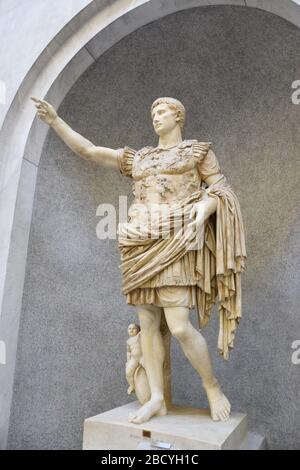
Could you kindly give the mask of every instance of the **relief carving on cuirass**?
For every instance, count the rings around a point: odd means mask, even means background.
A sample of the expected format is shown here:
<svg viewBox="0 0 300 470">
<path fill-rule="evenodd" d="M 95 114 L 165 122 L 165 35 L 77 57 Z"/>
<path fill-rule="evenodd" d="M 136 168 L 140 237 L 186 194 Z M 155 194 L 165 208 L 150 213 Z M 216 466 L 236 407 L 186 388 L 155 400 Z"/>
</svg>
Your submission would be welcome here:
<svg viewBox="0 0 300 470">
<path fill-rule="evenodd" d="M 138 151 L 134 157 L 132 171 L 133 178 L 137 180 L 148 176 L 162 173 L 166 174 L 183 173 L 189 169 L 193 168 L 195 165 L 195 161 L 193 157 L 193 143 L 198 142 L 195 140 L 188 140 L 171 149 L 166 150 L 156 147 L 145 147 Z"/>
<path fill-rule="evenodd" d="M 166 150 L 150 147 L 146 147 L 138 151 L 133 163 L 133 176 L 135 180 L 134 188 L 134 192 L 136 200 L 142 203 L 149 202 L 150 198 L 153 202 L 153 192 L 157 197 L 157 202 L 165 203 L 177 201 L 181 200 L 199 189 L 201 184 L 201 179 L 196 168 L 197 161 L 194 157 L 193 152 L 193 143 L 197 141 L 184 141 L 174 148 Z"/>
</svg>

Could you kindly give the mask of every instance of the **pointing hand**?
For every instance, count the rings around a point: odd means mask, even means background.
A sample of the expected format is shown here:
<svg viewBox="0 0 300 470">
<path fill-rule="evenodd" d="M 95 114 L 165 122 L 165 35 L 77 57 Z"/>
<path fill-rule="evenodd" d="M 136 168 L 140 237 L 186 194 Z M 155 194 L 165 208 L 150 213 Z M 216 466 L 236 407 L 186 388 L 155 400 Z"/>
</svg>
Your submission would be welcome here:
<svg viewBox="0 0 300 470">
<path fill-rule="evenodd" d="M 49 125 L 51 125 L 58 116 L 56 111 L 52 105 L 46 101 L 38 99 L 34 97 L 31 97 L 32 101 L 34 101 L 37 109 L 37 116 L 44 122 Z"/>
</svg>

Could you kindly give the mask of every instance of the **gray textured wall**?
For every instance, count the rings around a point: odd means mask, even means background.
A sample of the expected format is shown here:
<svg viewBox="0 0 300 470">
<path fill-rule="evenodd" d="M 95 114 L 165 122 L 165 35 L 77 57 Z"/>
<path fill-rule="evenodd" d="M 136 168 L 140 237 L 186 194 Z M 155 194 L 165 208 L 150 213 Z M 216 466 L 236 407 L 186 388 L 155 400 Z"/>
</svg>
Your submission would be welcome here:
<svg viewBox="0 0 300 470">
<path fill-rule="evenodd" d="M 298 448 L 300 443 L 300 367 L 291 363 L 291 342 L 300 338 L 299 291 L 299 189 L 300 108 L 291 103 L 291 82 L 300 78 L 300 30 L 281 19 L 258 10 L 248 10 L 237 7 L 207 7 L 177 13 L 140 29 L 116 45 L 82 76 L 68 95 L 60 109 L 60 115 L 80 132 L 97 144 L 116 148 L 125 144 L 138 148 L 156 143 L 151 124 L 149 108 L 154 98 L 164 95 L 175 96 L 185 103 L 188 115 L 185 137 L 212 141 L 223 170 L 230 180 L 240 199 L 247 236 L 248 266 L 243 279 L 244 318 L 238 332 L 235 349 L 228 364 L 216 355 L 216 346 L 218 325 L 216 315 L 206 331 L 218 376 L 232 402 L 234 410 L 248 412 L 250 429 L 266 435 L 272 448 Z M 120 292 L 119 255 L 116 241 L 99 241 L 96 237 L 96 207 L 102 202 L 117 204 L 119 195 L 130 194 L 130 181 L 113 171 L 93 166 L 75 156 L 50 132 L 43 154 L 39 171 L 28 257 L 9 440 L 9 447 L 17 449 L 46 449 L 81 448 L 83 419 L 127 402 L 124 372 L 126 330 L 129 322 L 136 317 L 134 309 L 127 307 Z M 200 406 L 206 405 L 200 381 L 174 343 L 174 395 L 177 402 Z"/>
</svg>

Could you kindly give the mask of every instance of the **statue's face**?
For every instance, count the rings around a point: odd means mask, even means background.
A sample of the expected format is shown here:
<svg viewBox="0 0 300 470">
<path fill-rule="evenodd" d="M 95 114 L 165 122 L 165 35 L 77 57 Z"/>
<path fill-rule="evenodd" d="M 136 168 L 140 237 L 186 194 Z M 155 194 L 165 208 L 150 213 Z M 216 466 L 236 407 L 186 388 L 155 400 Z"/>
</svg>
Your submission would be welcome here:
<svg viewBox="0 0 300 470">
<path fill-rule="evenodd" d="M 156 133 L 160 136 L 165 135 L 172 131 L 175 127 L 179 125 L 178 114 L 176 110 L 170 108 L 168 104 L 164 103 L 161 103 L 154 108 L 152 112 L 153 127 Z"/>
<path fill-rule="evenodd" d="M 138 333 L 138 327 L 137 329 L 136 325 L 132 324 L 130 326 L 129 324 L 128 331 L 128 335 L 131 337 L 136 336 Z"/>
</svg>

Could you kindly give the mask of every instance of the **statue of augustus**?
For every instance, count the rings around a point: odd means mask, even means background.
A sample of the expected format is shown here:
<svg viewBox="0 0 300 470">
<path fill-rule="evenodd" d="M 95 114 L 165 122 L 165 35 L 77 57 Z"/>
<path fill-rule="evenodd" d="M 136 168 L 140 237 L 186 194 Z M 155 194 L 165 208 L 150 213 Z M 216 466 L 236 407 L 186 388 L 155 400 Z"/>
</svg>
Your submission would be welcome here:
<svg viewBox="0 0 300 470">
<path fill-rule="evenodd" d="M 218 299 L 219 326 L 218 351 L 227 360 L 241 315 L 241 274 L 245 268 L 246 252 L 243 222 L 238 199 L 222 173 L 211 143 L 194 140 L 183 140 L 182 133 L 185 121 L 185 109 L 182 103 L 175 98 L 165 97 L 154 101 L 151 108 L 151 115 L 154 129 L 159 138 L 157 147 L 147 146 L 137 151 L 129 147 L 114 149 L 97 146 L 76 132 L 58 116 L 53 106 L 43 100 L 32 98 L 36 105 L 38 117 L 50 126 L 72 151 L 81 157 L 99 164 L 113 167 L 133 180 L 135 200 L 129 211 L 128 222 L 119 226 L 119 244 L 121 252 L 121 266 L 123 282 L 123 291 L 129 304 L 137 306 L 141 330 L 140 335 L 144 364 L 150 389 L 150 399 L 129 419 L 134 423 L 140 424 L 157 415 L 163 415 L 167 413 L 163 368 L 166 355 L 161 329 L 162 317 L 171 333 L 179 342 L 185 355 L 201 378 L 208 399 L 212 420 L 225 421 L 230 417 L 230 405 L 214 375 L 207 345 L 203 335 L 189 322 L 189 311 L 193 306 L 197 310 L 200 328 L 206 325 L 210 317 L 213 305 Z"/>
</svg>

